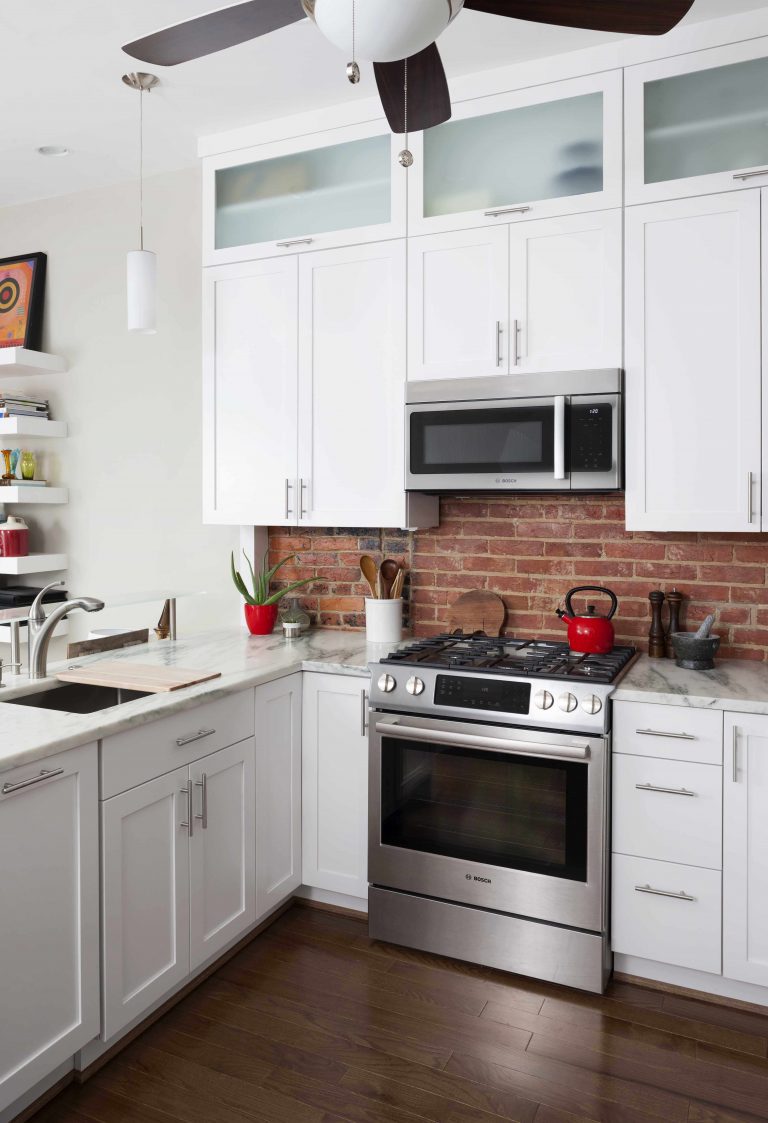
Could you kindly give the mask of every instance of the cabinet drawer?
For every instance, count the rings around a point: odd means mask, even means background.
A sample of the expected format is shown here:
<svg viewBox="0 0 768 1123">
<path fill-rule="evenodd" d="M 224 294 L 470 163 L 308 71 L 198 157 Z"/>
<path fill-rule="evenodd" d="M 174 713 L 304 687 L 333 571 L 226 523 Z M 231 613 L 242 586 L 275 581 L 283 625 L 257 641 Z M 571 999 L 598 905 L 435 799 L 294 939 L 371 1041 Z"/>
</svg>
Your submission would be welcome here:
<svg viewBox="0 0 768 1123">
<path fill-rule="evenodd" d="M 722 765 L 722 741 L 723 719 L 722 712 L 679 706 L 671 706 L 655 703 L 619 702 L 614 703 L 614 724 L 613 753 L 663 758 L 717 765 Z"/>
<path fill-rule="evenodd" d="M 612 868 L 612 948 L 614 952 L 717 974 L 721 974 L 721 872 L 653 860 L 615 855 Z"/>
<path fill-rule="evenodd" d="M 255 718 L 253 689 L 245 691 L 194 707 L 103 740 L 101 754 L 101 798 L 105 799 L 254 735 Z"/>
<path fill-rule="evenodd" d="M 615 853 L 684 864 L 718 870 L 722 865 L 722 769 L 716 766 L 670 760 L 622 755 L 616 755 L 613 764 L 613 849 Z"/>
</svg>

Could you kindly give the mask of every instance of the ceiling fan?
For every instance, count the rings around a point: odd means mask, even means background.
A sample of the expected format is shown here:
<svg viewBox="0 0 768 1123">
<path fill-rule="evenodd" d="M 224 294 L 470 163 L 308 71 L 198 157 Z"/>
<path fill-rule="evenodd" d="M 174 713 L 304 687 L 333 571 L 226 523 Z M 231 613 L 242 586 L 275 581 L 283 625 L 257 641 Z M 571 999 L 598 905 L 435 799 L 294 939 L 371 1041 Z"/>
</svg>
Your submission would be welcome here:
<svg viewBox="0 0 768 1123">
<path fill-rule="evenodd" d="M 427 129 L 451 118 L 451 107 L 446 76 L 435 41 L 464 8 L 532 22 L 626 34 L 662 35 L 671 30 L 693 6 L 694 0 L 247 0 L 160 30 L 122 47 L 132 57 L 154 65 L 169 66 L 199 58 L 266 34 L 309 17 L 332 44 L 374 64 L 377 85 L 387 119 L 394 133 Z M 347 68 L 351 82 L 358 79 L 355 57 Z M 407 79 L 407 122 L 405 110 L 406 75 Z"/>
</svg>

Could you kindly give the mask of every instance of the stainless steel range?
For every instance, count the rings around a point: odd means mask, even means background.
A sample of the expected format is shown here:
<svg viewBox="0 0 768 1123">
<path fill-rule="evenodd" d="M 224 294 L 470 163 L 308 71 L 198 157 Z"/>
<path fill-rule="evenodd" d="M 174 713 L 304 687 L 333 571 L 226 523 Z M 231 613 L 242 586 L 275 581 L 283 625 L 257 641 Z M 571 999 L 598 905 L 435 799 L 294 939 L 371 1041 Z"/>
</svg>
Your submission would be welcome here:
<svg viewBox="0 0 768 1123">
<path fill-rule="evenodd" d="M 635 656 L 635 649 L 618 647 L 606 656 L 572 654 L 564 644 L 454 635 L 419 641 L 371 665 L 369 864 L 369 924 L 371 937 L 597 992 L 603 991 L 610 969 L 607 896 L 610 758 L 610 695 Z"/>
</svg>

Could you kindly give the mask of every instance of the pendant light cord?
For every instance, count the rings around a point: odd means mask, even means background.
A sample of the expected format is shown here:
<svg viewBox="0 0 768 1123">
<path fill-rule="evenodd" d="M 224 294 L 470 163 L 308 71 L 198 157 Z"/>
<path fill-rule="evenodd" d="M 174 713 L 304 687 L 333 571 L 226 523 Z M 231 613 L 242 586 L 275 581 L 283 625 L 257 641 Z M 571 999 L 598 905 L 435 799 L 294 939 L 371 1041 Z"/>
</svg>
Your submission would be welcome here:
<svg viewBox="0 0 768 1123">
<path fill-rule="evenodd" d="M 408 150 L 408 60 L 407 57 L 404 61 L 404 149 Z"/>
<path fill-rule="evenodd" d="M 143 205 L 143 104 L 144 90 L 140 88 L 139 140 L 139 166 L 140 170 L 139 181 L 139 198 L 140 220 L 140 248 L 143 252 L 144 246 Z"/>
</svg>

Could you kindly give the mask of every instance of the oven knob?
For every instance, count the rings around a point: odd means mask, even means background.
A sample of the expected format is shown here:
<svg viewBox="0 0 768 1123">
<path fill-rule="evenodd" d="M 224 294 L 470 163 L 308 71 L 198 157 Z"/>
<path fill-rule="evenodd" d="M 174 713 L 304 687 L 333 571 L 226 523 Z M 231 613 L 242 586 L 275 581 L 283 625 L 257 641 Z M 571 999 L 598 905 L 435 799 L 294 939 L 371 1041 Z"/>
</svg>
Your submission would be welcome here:
<svg viewBox="0 0 768 1123">
<path fill-rule="evenodd" d="M 554 697 L 549 691 L 541 690 L 534 695 L 534 703 L 537 708 L 543 710 L 548 710 L 554 705 Z"/>
<path fill-rule="evenodd" d="M 406 690 L 410 695 L 417 696 L 423 693 L 425 686 L 424 682 L 420 678 L 413 676 L 406 682 Z"/>
<path fill-rule="evenodd" d="M 378 689 L 384 693 L 390 693 L 395 690 L 396 684 L 394 677 L 387 673 L 380 675 L 377 683 Z"/>
<path fill-rule="evenodd" d="M 597 695 L 588 695 L 582 700 L 581 705 L 583 710 L 592 715 L 598 714 L 602 708 L 602 701 Z"/>
<path fill-rule="evenodd" d="M 558 702 L 559 706 L 562 711 L 570 713 L 576 709 L 578 705 L 578 701 L 574 695 L 570 693 L 565 693 L 559 696 Z"/>
</svg>

